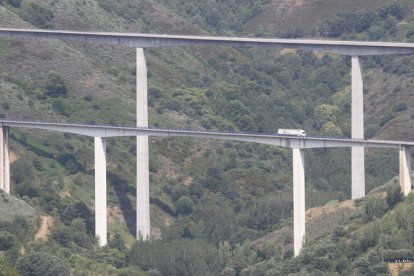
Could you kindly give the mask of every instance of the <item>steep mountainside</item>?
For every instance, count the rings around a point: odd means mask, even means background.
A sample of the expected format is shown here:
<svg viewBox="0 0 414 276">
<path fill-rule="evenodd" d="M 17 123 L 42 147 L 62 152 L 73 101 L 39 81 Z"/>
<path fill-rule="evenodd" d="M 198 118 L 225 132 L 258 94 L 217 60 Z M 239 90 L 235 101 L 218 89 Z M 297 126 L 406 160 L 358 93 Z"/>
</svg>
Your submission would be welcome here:
<svg viewBox="0 0 414 276">
<path fill-rule="evenodd" d="M 134 243 L 135 223 L 135 151 L 134 138 L 108 139 L 109 247 L 99 250 L 93 236 L 93 140 L 79 136 L 13 129 L 11 133 L 12 167 L 12 194 L 24 199 L 42 215 L 53 217 L 49 240 L 32 242 L 37 225 L 25 228 L 27 232 L 13 237 L 13 230 L 22 223 L 22 218 L 0 225 L 0 248 L 3 234 L 5 243 L 1 269 L 24 271 L 34 262 L 54 263 L 56 271 L 78 273 L 88 272 L 129 275 L 147 272 L 151 275 L 219 275 L 261 275 L 270 270 L 301 273 L 293 270 L 290 226 L 292 214 L 291 153 L 286 149 L 242 143 L 180 138 L 150 138 L 151 219 L 153 236 L 163 240 L 151 243 Z M 160 127 L 211 129 L 274 133 L 278 128 L 302 128 L 313 134 L 350 137 L 350 58 L 304 52 L 222 47 L 148 49 L 150 125 Z M 414 20 L 411 2 L 362 1 L 259 1 L 181 1 L 149 0 L 139 1 L 81 0 L 73 1 L 51 0 L 0 0 L 0 27 L 35 28 L 180 34 L 306 37 L 320 36 L 333 39 L 412 40 Z M 135 50 L 125 47 L 38 40 L 0 40 L 0 114 L 1 118 L 131 125 L 135 124 Z M 394 57 L 364 58 L 366 137 L 409 139 L 413 136 L 413 62 L 410 56 Z M 306 151 L 307 208 L 319 206 L 333 200 L 345 200 L 350 196 L 350 151 L 331 149 Z M 368 150 L 366 163 L 368 191 L 381 185 L 397 174 L 398 156 L 396 150 Z M 355 270 L 354 263 L 366 257 L 371 244 L 356 255 L 348 254 L 349 264 L 338 269 L 333 265 L 316 269 L 328 273 Z M 334 206 L 344 219 L 356 210 L 361 214 L 363 207 L 349 207 L 346 202 Z M 350 240 L 362 223 L 362 219 L 346 231 Z M 316 240 L 328 237 L 321 233 L 309 238 Z M 268 245 L 262 250 L 255 246 L 264 241 Z M 328 218 L 312 225 L 331 223 Z M 384 213 L 395 205 L 384 205 Z"/>
</svg>

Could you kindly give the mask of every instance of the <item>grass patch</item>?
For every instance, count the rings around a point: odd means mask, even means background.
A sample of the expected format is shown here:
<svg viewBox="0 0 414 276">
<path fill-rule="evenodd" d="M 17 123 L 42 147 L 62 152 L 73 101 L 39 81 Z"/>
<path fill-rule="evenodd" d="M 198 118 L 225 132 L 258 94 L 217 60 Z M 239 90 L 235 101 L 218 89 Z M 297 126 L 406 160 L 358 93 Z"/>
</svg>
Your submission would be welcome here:
<svg viewBox="0 0 414 276">
<path fill-rule="evenodd" d="M 9 41 L 8 41 L 4 39 L 0 39 L 0 57 L 7 55 L 7 54 L 9 50 Z"/>
</svg>

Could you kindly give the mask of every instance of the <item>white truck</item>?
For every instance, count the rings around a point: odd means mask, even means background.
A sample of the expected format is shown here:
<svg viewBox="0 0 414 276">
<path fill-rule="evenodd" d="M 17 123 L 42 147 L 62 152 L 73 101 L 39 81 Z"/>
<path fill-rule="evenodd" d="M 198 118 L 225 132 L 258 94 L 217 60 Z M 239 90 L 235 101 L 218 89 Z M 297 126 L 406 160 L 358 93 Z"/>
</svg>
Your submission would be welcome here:
<svg viewBox="0 0 414 276">
<path fill-rule="evenodd" d="M 303 136 L 302 137 L 306 136 L 306 131 L 305 131 L 301 129 L 278 129 L 278 134 L 283 135 L 299 136 Z"/>
</svg>

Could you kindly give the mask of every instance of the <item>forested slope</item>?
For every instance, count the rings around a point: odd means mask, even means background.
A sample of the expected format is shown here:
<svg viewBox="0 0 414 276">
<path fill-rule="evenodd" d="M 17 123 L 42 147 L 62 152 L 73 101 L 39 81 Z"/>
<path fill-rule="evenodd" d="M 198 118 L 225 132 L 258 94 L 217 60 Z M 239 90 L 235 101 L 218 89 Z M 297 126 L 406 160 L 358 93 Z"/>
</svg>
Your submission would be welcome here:
<svg viewBox="0 0 414 276">
<path fill-rule="evenodd" d="M 332 208 L 342 216 L 341 226 L 344 230 L 334 238 L 344 242 L 334 250 L 343 262 L 336 266 L 328 253 L 292 260 L 291 229 L 292 205 L 291 152 L 286 149 L 242 143 L 176 138 L 150 138 L 151 221 L 153 237 L 161 240 L 150 243 L 134 243 L 135 223 L 135 151 L 134 138 L 108 139 L 109 246 L 101 250 L 94 239 L 93 202 L 93 140 L 79 136 L 13 129 L 11 133 L 12 167 L 12 194 L 23 199 L 37 210 L 38 215 L 54 217 L 47 241 L 33 239 L 41 220 L 36 225 L 23 217 L 1 224 L 0 243 L 4 243 L 3 270 L 27 272 L 35 261 L 42 264 L 34 275 L 43 275 L 41 269 L 51 268 L 61 273 L 85 273 L 173 275 L 258 275 L 285 273 L 303 273 L 296 268 L 305 265 L 306 273 L 340 273 L 360 271 L 359 263 L 370 258 L 372 250 L 412 250 L 412 245 L 405 247 L 383 243 L 380 232 L 367 246 L 353 247 L 347 240 L 358 242 L 365 222 L 383 223 L 382 215 L 393 209 L 396 203 L 380 202 L 382 213 L 366 218 L 369 200 L 358 207 L 347 203 L 331 203 Z M 222 47 L 148 49 L 150 126 L 161 127 L 211 129 L 273 133 L 279 128 L 304 128 L 308 133 L 334 136 L 350 136 L 350 58 L 304 52 Z M 348 10 L 328 1 L 321 1 L 323 16 L 314 16 L 314 4 L 302 1 L 204 1 L 124 0 L 120 1 L 98 0 L 61 1 L 0 0 L 0 26 L 4 27 L 184 34 L 303 37 L 322 37 L 334 39 L 383 40 L 409 41 L 413 38 L 414 24 L 410 2 L 365 1 Z M 0 114 L 2 118 L 131 125 L 135 124 L 135 49 L 112 46 L 33 40 L 10 40 L 0 39 Z M 409 139 L 414 135 L 412 120 L 413 62 L 410 56 L 364 58 L 366 137 Z M 332 200 L 344 200 L 350 197 L 350 150 L 306 150 L 307 208 L 323 205 Z M 368 150 L 366 163 L 368 190 L 380 186 L 397 175 L 398 153 L 394 150 Z M 340 231 L 316 226 L 330 224 L 329 218 L 317 216 L 315 235 L 304 249 L 315 253 L 313 246 L 318 243 L 325 252 L 330 252 L 329 231 Z M 270 11 L 280 14 L 307 14 L 306 20 L 281 28 L 282 16 L 270 17 Z M 379 273 L 384 266 L 380 261 L 366 264 L 373 273 Z M 29 225 L 21 235 L 13 232 L 23 222 Z M 409 231 L 405 225 L 394 224 L 395 231 Z M 409 208 L 409 199 L 396 208 Z M 22 214 L 29 210 L 22 205 Z"/>
</svg>

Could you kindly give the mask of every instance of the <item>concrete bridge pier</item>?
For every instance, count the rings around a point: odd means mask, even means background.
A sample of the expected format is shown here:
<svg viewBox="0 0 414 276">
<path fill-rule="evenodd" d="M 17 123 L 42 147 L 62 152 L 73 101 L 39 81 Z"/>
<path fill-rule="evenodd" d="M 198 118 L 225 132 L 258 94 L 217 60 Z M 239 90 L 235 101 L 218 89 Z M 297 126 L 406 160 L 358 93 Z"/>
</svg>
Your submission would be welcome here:
<svg viewBox="0 0 414 276">
<path fill-rule="evenodd" d="M 406 197 L 410 192 L 411 190 L 411 148 L 406 146 L 400 146 L 399 155 L 399 179 L 401 190 Z"/>
<path fill-rule="evenodd" d="M 106 144 L 104 139 L 100 137 L 94 137 L 95 151 L 95 234 L 99 241 L 99 246 L 105 246 L 107 243 L 107 202 L 106 198 L 107 194 L 106 192 L 107 188 L 106 155 Z"/>
<path fill-rule="evenodd" d="M 352 130 L 352 139 L 364 139 L 364 124 L 363 101 L 363 87 L 362 68 L 360 58 L 357 56 L 353 56 L 352 59 Z M 364 147 L 352 147 L 351 151 L 352 157 L 352 199 L 357 199 L 365 196 L 365 164 Z"/>
<path fill-rule="evenodd" d="M 294 221 L 293 225 L 294 235 L 294 256 L 297 256 L 300 252 L 302 248 L 304 240 L 305 234 L 305 174 L 304 165 L 305 167 L 304 153 L 303 149 L 297 148 L 293 148 L 293 193 L 294 215 Z"/>
<path fill-rule="evenodd" d="M 7 127 L 0 125 L 0 189 L 4 191 L 6 193 L 10 193 L 10 169 L 9 148 L 9 127 Z"/>
<path fill-rule="evenodd" d="M 137 239 L 141 239 L 146 240 L 150 238 L 150 215 L 149 192 L 149 157 L 148 136 L 137 136 L 137 142 L 136 146 L 137 154 L 137 180 L 137 192 L 136 197 L 137 201 L 136 208 L 137 214 L 137 226 L 136 231 Z M 148 116 L 147 83 L 147 69 L 144 48 L 136 48 L 136 86 L 137 108 L 137 127 L 148 127 Z"/>
<path fill-rule="evenodd" d="M 5 180 L 4 165 L 4 128 L 1 124 L 0 126 L 0 189 L 4 191 L 4 178 Z"/>
</svg>

